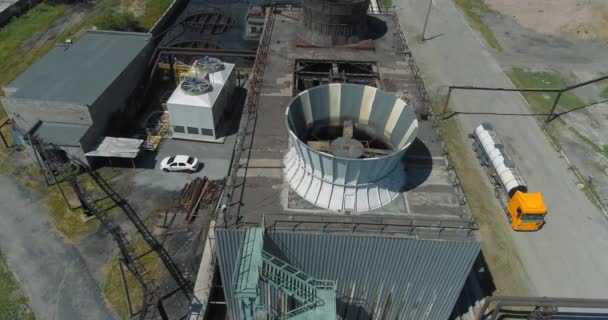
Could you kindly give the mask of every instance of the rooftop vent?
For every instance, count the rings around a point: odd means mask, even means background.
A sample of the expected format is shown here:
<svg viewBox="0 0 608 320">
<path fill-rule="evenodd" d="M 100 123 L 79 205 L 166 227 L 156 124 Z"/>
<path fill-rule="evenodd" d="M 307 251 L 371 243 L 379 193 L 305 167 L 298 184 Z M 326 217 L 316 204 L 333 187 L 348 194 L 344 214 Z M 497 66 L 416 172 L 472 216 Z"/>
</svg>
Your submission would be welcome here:
<svg viewBox="0 0 608 320">
<path fill-rule="evenodd" d="M 220 60 L 216 58 L 206 56 L 201 59 L 195 61 L 193 67 L 200 72 L 211 73 L 213 73 L 224 69 L 224 63 Z"/>
<path fill-rule="evenodd" d="M 180 88 L 188 95 L 195 96 L 204 94 L 211 91 L 212 87 L 211 83 L 207 79 L 197 77 L 189 76 L 184 79 L 180 85 Z"/>
</svg>

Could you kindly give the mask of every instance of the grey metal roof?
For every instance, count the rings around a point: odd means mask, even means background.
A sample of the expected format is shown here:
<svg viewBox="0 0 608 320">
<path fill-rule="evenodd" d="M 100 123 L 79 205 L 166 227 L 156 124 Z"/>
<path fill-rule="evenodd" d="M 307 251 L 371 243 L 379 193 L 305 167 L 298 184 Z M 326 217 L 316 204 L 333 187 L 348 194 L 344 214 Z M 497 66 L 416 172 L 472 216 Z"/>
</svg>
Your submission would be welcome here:
<svg viewBox="0 0 608 320">
<path fill-rule="evenodd" d="M 130 159 L 136 158 L 141 150 L 141 146 L 144 141 L 145 140 L 137 139 L 110 137 L 105 136 L 99 139 L 97 144 L 92 151 L 86 152 L 86 156 L 109 157 L 132 158 Z"/>
<path fill-rule="evenodd" d="M 98 31 L 88 31 L 80 40 L 70 46 L 58 45 L 34 64 L 6 87 L 7 92 L 17 92 L 10 97 L 40 100 L 60 101 L 87 105 L 92 105 L 105 90 L 149 43 L 150 35 L 145 33 Z"/>
<path fill-rule="evenodd" d="M 90 127 L 87 125 L 51 122 L 40 122 L 31 135 L 36 135 L 43 139 L 44 142 L 54 144 L 60 146 L 80 147 L 80 139 Z"/>
<path fill-rule="evenodd" d="M 264 245 L 264 250 L 286 261 L 318 279 L 337 281 L 337 305 L 339 319 L 366 319 L 373 314 L 374 318 L 399 319 L 444 320 L 449 318 L 471 268 L 480 251 L 478 242 L 408 239 L 364 236 L 292 233 L 267 233 Z M 218 260 L 230 319 L 241 319 L 239 305 L 233 294 L 233 272 L 242 240 L 243 230 L 216 230 Z M 267 286 L 260 286 L 265 290 L 271 290 L 262 293 L 262 298 L 273 306 L 277 301 L 277 293 Z"/>
</svg>

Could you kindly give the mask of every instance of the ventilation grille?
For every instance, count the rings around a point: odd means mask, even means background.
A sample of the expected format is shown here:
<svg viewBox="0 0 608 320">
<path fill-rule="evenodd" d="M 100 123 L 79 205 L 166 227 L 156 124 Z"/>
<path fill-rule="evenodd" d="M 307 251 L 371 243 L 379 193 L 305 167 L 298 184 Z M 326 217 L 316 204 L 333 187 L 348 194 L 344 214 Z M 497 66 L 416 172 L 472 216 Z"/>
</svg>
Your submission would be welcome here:
<svg viewBox="0 0 608 320">
<path fill-rule="evenodd" d="M 216 58 L 207 57 L 203 57 L 203 58 L 195 61 L 194 64 L 194 68 L 201 72 L 212 73 L 219 71 L 224 69 L 224 65 L 222 61 Z"/>
<path fill-rule="evenodd" d="M 195 77 L 186 77 L 180 86 L 184 93 L 188 95 L 195 96 L 204 94 L 211 91 L 212 87 L 210 82 L 204 79 L 199 79 Z"/>
</svg>

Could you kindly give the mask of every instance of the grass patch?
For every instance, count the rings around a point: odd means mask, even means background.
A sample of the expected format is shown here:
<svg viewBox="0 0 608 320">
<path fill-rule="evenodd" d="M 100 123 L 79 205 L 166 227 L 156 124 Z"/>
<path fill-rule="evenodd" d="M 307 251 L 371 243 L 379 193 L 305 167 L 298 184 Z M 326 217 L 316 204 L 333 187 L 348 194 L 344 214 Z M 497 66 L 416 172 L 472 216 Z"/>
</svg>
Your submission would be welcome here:
<svg viewBox="0 0 608 320">
<path fill-rule="evenodd" d="M 10 319 L 31 320 L 36 319 L 28 304 L 28 300 L 21 290 L 16 280 L 6 263 L 4 256 L 0 252 L 0 318 L 5 319 Z"/>
<path fill-rule="evenodd" d="M 170 5 L 172 1 L 170 0 L 147 0 L 145 4 L 145 10 L 142 16 L 138 18 L 140 26 L 147 30 L 151 29 L 156 22 L 162 15 Z"/>
<path fill-rule="evenodd" d="M 108 300 L 121 319 L 130 319 L 127 303 L 125 298 L 124 289 L 119 264 L 119 254 L 112 261 L 109 267 L 103 286 L 104 295 Z M 135 312 L 140 308 L 143 297 L 143 291 L 139 284 L 133 276 L 126 268 L 124 268 L 126 281 L 128 286 L 131 302 Z M 153 279 L 160 279 L 164 272 L 163 266 L 160 259 L 156 253 L 152 252 L 141 258 L 141 262 L 149 273 L 149 277 Z M 146 242 L 141 237 L 137 236 L 137 240 L 132 241 L 136 256 L 147 252 L 151 249 Z"/>
<path fill-rule="evenodd" d="M 452 161 L 461 181 L 462 187 L 466 195 L 471 210 L 478 224 L 482 240 L 482 250 L 485 259 L 489 266 L 497 291 L 494 295 L 527 295 L 527 290 L 525 274 L 516 270 L 525 270 L 512 241 L 511 235 L 513 231 L 509 228 L 507 220 L 502 211 L 498 212 L 493 200 L 495 197 L 492 190 L 481 186 L 487 185 L 487 179 L 479 169 L 479 162 L 465 146 L 470 146 L 469 141 L 463 141 L 465 136 L 462 129 L 455 118 L 440 122 L 440 129 Z"/>
<path fill-rule="evenodd" d="M 596 152 L 600 154 L 606 158 L 608 158 L 608 145 L 601 145 L 596 143 L 589 138 L 584 135 L 574 128 L 569 126 L 569 130 L 575 134 L 580 140 L 584 142 L 588 145 Z"/>
<path fill-rule="evenodd" d="M 380 0 L 379 3 L 381 7 L 385 8 L 389 8 L 393 6 L 393 4 L 392 0 Z"/>
<path fill-rule="evenodd" d="M 41 174 L 35 164 L 25 165 L 10 165 L 12 157 L 22 157 L 26 154 L 14 154 L 15 151 L 10 150 L 7 152 L 0 152 L 0 173 L 10 176 L 17 184 L 24 188 L 37 192 L 43 196 L 43 204 L 48 210 L 54 225 L 68 243 L 76 243 L 85 235 L 96 229 L 99 223 L 97 220 L 84 221 L 82 211 L 78 210 L 72 211 L 66 204 L 57 186 L 47 187 Z M 70 203 L 76 208 L 79 204 L 69 185 L 63 182 L 62 187 Z"/>
<path fill-rule="evenodd" d="M 608 86 L 606 86 L 600 93 L 600 97 L 605 98 L 603 99 L 608 99 Z"/>
<path fill-rule="evenodd" d="M 53 5 L 45 3 L 40 3 L 29 10 L 23 15 L 15 19 L 0 30 L 0 86 L 5 85 L 13 79 L 53 46 L 53 42 L 50 41 L 41 47 L 33 49 L 24 53 L 20 51 L 24 43 L 35 35 L 49 28 L 52 23 L 67 10 L 68 6 L 63 4 L 57 4 Z"/>
<path fill-rule="evenodd" d="M 495 12 L 485 4 L 483 0 L 454 0 L 457 6 L 464 12 L 467 19 L 473 28 L 479 31 L 488 44 L 493 48 L 500 51 L 501 47 L 498 41 L 488 26 L 483 22 L 482 17 L 483 13 L 490 13 Z"/>
<path fill-rule="evenodd" d="M 567 86 L 563 79 L 557 73 L 551 72 L 535 72 L 520 68 L 513 68 L 507 73 L 513 83 L 516 87 L 521 89 L 525 88 L 530 89 L 560 89 Z M 527 101 L 531 109 L 536 113 L 546 113 L 550 112 L 552 106 L 557 93 L 542 93 L 526 92 L 522 94 Z M 561 97 L 557 107 L 562 110 L 570 110 L 584 105 L 581 99 L 572 92 L 564 92 Z"/>
</svg>

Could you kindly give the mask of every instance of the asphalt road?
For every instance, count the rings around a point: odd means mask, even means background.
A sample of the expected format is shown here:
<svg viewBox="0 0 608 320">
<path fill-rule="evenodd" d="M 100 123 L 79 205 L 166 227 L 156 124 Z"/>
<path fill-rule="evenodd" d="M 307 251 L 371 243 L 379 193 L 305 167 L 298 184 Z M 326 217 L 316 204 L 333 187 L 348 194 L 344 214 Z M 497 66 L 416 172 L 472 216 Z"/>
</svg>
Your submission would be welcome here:
<svg viewBox="0 0 608 320">
<path fill-rule="evenodd" d="M 76 248 L 63 242 L 62 238 L 58 235 L 48 215 L 42 206 L 38 197 L 20 188 L 6 176 L 0 174 L 0 248 L 6 257 L 9 268 L 14 272 L 20 284 L 30 299 L 30 305 L 37 319 L 43 320 L 102 319 L 116 319 L 114 313 L 107 307 L 99 286 L 87 269 L 84 262 Z"/>
<path fill-rule="evenodd" d="M 530 294 L 540 296 L 556 296 L 586 298 L 605 298 L 608 294 L 608 226 L 606 219 L 577 186 L 576 178 L 568 169 L 567 164 L 551 146 L 533 117 L 524 116 L 457 115 L 464 129 L 469 132 L 482 121 L 491 122 L 504 141 L 517 166 L 528 182 L 529 190 L 542 192 L 549 211 L 547 224 L 541 231 L 530 233 L 516 233 L 512 236 L 526 270 L 513 270 L 513 272 L 526 272 L 530 281 Z M 451 0 L 434 0 L 426 37 L 443 34 L 422 44 L 419 39 L 429 0 L 395 0 L 400 19 L 414 55 L 421 69 L 430 93 L 434 94 L 441 85 L 470 85 L 500 87 L 514 87 L 493 57 L 486 49 L 479 35 L 473 31 Z M 529 113 L 526 103 L 519 94 L 461 93 L 453 94 L 452 103 L 459 111 L 514 113 Z M 468 143 L 462 147 L 470 148 Z M 497 218 L 504 218 L 497 214 Z"/>
</svg>

